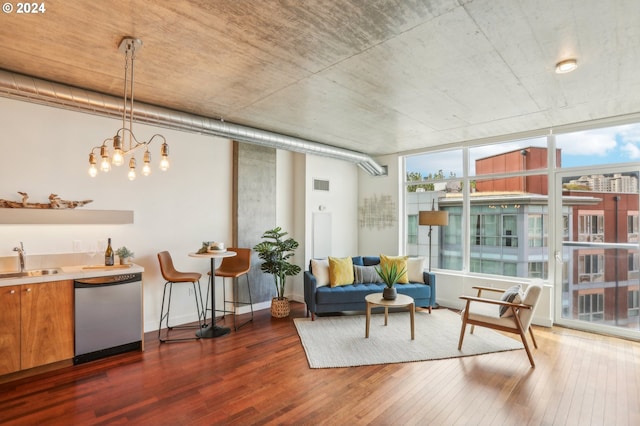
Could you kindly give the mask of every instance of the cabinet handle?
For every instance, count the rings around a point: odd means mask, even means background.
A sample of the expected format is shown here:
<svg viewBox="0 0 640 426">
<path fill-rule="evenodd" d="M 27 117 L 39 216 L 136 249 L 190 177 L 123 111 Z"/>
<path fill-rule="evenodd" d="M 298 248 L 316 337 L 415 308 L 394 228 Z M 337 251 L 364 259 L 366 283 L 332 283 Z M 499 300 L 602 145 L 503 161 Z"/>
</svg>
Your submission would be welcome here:
<svg viewBox="0 0 640 426">
<path fill-rule="evenodd" d="M 15 290 L 11 290 L 10 293 L 11 294 L 15 294 Z"/>
<path fill-rule="evenodd" d="M 31 288 L 27 288 L 26 291 L 27 292 L 31 292 Z"/>
</svg>

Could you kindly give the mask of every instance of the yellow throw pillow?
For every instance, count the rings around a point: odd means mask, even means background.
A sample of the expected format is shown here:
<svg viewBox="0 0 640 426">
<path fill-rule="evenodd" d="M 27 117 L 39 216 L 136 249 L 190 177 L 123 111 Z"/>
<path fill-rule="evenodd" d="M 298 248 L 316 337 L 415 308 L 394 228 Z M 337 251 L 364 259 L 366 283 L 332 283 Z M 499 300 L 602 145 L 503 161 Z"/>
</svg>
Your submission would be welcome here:
<svg viewBox="0 0 640 426">
<path fill-rule="evenodd" d="M 381 253 L 380 258 L 380 268 L 384 268 L 386 264 L 388 268 L 392 266 L 391 265 L 395 264 L 398 271 L 404 270 L 405 272 L 398 281 L 399 284 L 404 284 L 409 282 L 408 278 L 407 269 L 407 262 L 408 256 L 387 256 Z"/>
<path fill-rule="evenodd" d="M 334 287 L 343 285 L 354 284 L 354 275 L 352 259 L 351 257 L 340 258 L 328 257 L 329 263 L 329 276 L 330 286 Z"/>
</svg>

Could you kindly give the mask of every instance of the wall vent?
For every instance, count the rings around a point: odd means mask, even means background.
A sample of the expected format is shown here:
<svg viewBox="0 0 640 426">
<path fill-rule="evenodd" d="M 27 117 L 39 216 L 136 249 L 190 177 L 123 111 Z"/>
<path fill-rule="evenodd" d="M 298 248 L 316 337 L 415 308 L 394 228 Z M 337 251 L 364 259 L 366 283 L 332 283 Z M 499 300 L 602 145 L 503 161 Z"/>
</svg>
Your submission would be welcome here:
<svg viewBox="0 0 640 426">
<path fill-rule="evenodd" d="M 328 180 L 314 179 L 313 182 L 313 188 L 314 190 L 323 191 L 329 191 L 330 186 L 330 182 Z"/>
</svg>

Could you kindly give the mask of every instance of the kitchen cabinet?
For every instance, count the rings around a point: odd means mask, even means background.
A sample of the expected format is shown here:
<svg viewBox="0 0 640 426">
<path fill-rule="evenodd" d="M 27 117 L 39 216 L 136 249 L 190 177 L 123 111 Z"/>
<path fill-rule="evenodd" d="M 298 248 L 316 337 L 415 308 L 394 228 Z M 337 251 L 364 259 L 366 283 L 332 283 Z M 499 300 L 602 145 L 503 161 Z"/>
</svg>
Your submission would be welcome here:
<svg viewBox="0 0 640 426">
<path fill-rule="evenodd" d="M 0 362 L 0 374 L 5 374 L 73 358 L 74 352 L 73 317 L 73 280 L 57 281 L 1 287 L 3 309 L 0 313 L 0 324 L 2 329 L 0 336 L 0 349 L 8 356 Z"/>
<path fill-rule="evenodd" d="M 9 286 L 0 288 L 0 351 L 3 354 L 0 357 L 0 375 L 6 374 L 20 370 L 20 352 L 21 342 L 20 319 L 21 315 L 20 306 L 20 286 Z"/>
</svg>

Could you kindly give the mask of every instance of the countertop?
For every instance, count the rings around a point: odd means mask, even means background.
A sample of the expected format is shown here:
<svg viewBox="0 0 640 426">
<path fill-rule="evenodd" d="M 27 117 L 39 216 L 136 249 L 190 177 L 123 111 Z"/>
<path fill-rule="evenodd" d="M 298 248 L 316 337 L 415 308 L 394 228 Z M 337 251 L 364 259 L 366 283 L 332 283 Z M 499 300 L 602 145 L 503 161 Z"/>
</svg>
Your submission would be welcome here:
<svg viewBox="0 0 640 426">
<path fill-rule="evenodd" d="M 102 267 L 98 268 L 95 266 L 86 265 L 66 266 L 58 267 L 61 271 L 61 273 L 30 277 L 10 278 L 0 279 L 0 287 L 15 285 L 31 284 L 67 280 L 73 280 L 81 278 L 86 278 L 117 275 L 131 273 L 140 273 L 144 272 L 144 267 L 134 264 L 127 268 L 118 268 Z"/>
</svg>

